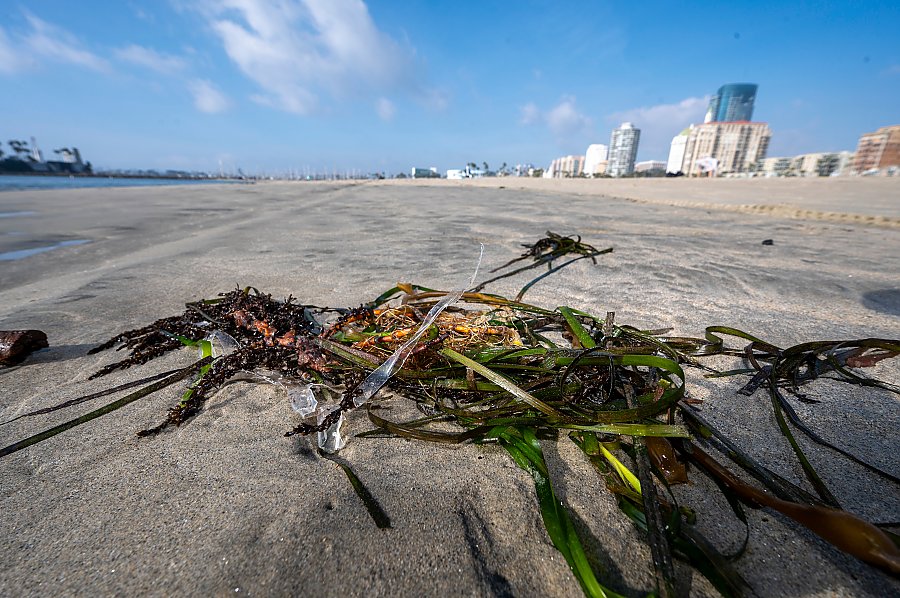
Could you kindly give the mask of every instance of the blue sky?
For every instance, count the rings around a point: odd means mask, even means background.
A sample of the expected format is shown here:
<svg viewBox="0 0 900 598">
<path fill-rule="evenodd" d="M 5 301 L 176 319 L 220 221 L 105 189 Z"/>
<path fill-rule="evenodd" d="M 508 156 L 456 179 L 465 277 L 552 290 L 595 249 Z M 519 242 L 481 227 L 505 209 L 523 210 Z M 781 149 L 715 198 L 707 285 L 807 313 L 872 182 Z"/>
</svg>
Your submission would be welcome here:
<svg viewBox="0 0 900 598">
<path fill-rule="evenodd" d="M 638 159 L 666 159 L 670 137 L 692 122 L 701 122 L 710 95 L 725 82 L 759 83 L 754 119 L 767 122 L 774 131 L 769 156 L 855 148 L 859 134 L 900 121 L 900 2 L 565 2 L 289 0 L 29 0 L 4 0 L 0 9 L 0 140 L 36 138 L 44 150 L 75 145 L 96 167 L 210 170 L 239 168 L 256 173 L 346 170 L 400 172 L 414 166 L 460 167 L 469 162 L 546 164 L 557 155 L 583 154 L 588 143 L 608 143 L 611 129 L 627 119 L 643 130 Z"/>
</svg>

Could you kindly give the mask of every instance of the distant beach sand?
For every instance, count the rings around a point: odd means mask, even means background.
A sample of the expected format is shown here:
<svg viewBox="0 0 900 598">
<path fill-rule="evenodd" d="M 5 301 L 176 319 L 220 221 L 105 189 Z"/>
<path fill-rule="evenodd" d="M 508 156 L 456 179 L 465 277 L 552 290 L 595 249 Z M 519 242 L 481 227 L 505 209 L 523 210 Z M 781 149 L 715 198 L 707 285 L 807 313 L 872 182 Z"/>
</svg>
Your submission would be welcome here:
<svg viewBox="0 0 900 598">
<path fill-rule="evenodd" d="M 17 367 L 0 370 L 0 420 L 192 361 L 190 350 L 98 381 L 86 377 L 122 354 L 85 355 L 88 349 L 116 333 L 180 312 L 186 302 L 245 285 L 318 305 L 357 306 L 402 280 L 445 289 L 456 285 L 474 267 L 480 241 L 486 244 L 485 267 L 501 265 L 546 231 L 579 235 L 599 248 L 615 247 L 594 265 L 584 260 L 536 284 L 526 298 L 551 308 L 561 303 L 598 313 L 615 310 L 617 323 L 696 336 L 712 324 L 734 326 L 783 346 L 815 339 L 900 337 L 900 179 L 765 180 L 543 180 L 500 178 L 471 181 L 411 181 L 298 183 L 0 193 L 0 213 L 34 212 L 0 220 L 0 253 L 88 239 L 18 260 L 0 261 L 0 329 L 39 328 L 47 333 L 51 346 Z M 531 479 L 495 446 L 448 447 L 393 439 L 355 439 L 342 453 L 391 518 L 392 529 L 377 530 L 338 466 L 317 456 L 310 440 L 282 437 L 297 422 L 286 400 L 270 386 L 235 383 L 216 394 L 195 420 L 153 439 L 138 439 L 134 432 L 156 423 L 179 396 L 174 387 L 0 461 L 0 595 L 452 595 L 579 596 L 581 590 L 543 528 Z M 900 593 L 900 583 L 851 558 L 769 510 L 748 511 L 750 544 L 736 565 L 761 596 L 881 596 Z M 554 481 L 607 585 L 627 595 L 644 595 L 653 587 L 649 550 L 576 449 L 565 439 L 544 445 Z M 900 400 L 884 392 L 821 382 L 812 391 L 822 404 L 795 404 L 802 418 L 820 434 L 896 474 Z M 709 417 L 750 453 L 792 482 L 806 483 L 763 395 L 736 395 L 739 380 L 707 380 L 692 371 L 687 385 Z M 854 464 L 800 438 L 808 455 L 845 508 L 873 521 L 897 520 L 900 493 Z M 699 529 L 726 552 L 739 548 L 745 532 L 709 481 L 694 471 L 691 485 L 674 489 L 680 503 L 696 507 Z M 2 447 L 110 401 L 106 399 L 0 427 Z M 679 592 L 696 596 L 716 595 L 704 578 L 679 564 Z M 881 362 L 872 374 L 900 384 L 897 360 Z M 514 295 L 528 274 L 490 286 L 489 291 Z M 366 415 L 355 412 L 347 424 L 353 433 L 370 428 Z"/>
<path fill-rule="evenodd" d="M 513 178 L 487 178 L 464 181 L 432 180 L 415 183 L 492 188 L 503 186 L 513 189 L 556 192 L 570 194 L 621 198 L 646 204 L 721 210 L 755 214 L 770 214 L 787 218 L 870 224 L 879 226 L 900 227 L 900 177 L 834 178 L 705 179 L 687 178 L 615 179 L 550 179 L 517 177 Z"/>
</svg>

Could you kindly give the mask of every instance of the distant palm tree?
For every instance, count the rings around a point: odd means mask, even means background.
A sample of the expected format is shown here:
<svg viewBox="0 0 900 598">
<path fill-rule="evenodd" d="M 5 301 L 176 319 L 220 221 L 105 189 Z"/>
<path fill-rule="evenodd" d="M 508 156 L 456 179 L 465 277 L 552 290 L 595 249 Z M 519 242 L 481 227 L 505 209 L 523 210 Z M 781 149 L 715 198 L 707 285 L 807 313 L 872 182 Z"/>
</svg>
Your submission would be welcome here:
<svg viewBox="0 0 900 598">
<path fill-rule="evenodd" d="M 13 149 L 17 157 L 21 154 L 24 154 L 26 158 L 27 158 L 31 151 L 26 141 L 14 140 L 9 140 L 8 142 L 9 146 Z"/>
</svg>

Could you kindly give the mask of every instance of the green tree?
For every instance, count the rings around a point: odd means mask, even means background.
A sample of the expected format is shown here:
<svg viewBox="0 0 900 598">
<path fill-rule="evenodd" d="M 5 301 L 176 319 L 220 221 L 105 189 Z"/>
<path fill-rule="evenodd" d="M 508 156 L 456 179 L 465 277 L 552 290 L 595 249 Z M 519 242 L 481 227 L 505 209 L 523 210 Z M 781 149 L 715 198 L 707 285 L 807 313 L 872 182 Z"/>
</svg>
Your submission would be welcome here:
<svg viewBox="0 0 900 598">
<path fill-rule="evenodd" d="M 21 155 L 26 159 L 30 157 L 31 150 L 28 146 L 28 144 L 26 141 L 14 140 L 9 140 L 8 143 L 15 153 L 17 158 Z"/>
</svg>

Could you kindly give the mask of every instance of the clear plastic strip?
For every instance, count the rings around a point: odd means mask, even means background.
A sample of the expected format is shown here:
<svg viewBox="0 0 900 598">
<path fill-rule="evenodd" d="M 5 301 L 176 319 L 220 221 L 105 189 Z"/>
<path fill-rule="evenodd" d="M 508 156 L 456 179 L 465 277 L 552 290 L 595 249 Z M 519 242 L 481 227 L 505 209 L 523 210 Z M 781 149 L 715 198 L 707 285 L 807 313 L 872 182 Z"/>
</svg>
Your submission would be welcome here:
<svg viewBox="0 0 900 598">
<path fill-rule="evenodd" d="M 415 345 L 439 315 L 448 307 L 459 300 L 467 289 L 473 286 L 480 267 L 484 252 L 484 244 L 480 244 L 480 254 L 474 271 L 468 283 L 463 285 L 455 291 L 450 292 L 431 308 L 413 336 L 402 345 L 380 366 L 370 374 L 358 388 L 358 392 L 354 397 L 354 405 L 358 407 L 368 401 L 390 378 L 396 370 L 402 367 Z"/>
</svg>

